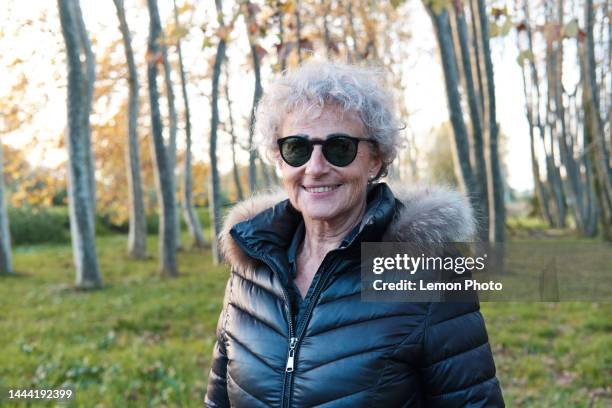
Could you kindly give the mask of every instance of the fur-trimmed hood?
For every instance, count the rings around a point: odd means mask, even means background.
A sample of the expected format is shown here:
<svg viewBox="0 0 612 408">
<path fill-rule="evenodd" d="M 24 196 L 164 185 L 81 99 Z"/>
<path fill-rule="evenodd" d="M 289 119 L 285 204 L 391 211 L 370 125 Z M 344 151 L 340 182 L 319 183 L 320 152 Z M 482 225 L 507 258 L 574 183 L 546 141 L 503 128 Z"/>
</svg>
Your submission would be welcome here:
<svg viewBox="0 0 612 408">
<path fill-rule="evenodd" d="M 397 200 L 402 204 L 398 212 L 388 225 L 383 235 L 382 242 L 405 242 L 435 244 L 442 244 L 450 242 L 469 242 L 475 238 L 476 224 L 472 209 L 466 197 L 455 190 L 442 186 L 428 186 L 420 185 L 407 187 L 392 185 L 390 189 Z M 244 252 L 230 232 L 237 224 L 251 219 L 268 209 L 276 209 L 288 197 L 284 191 L 279 191 L 271 193 L 256 195 L 235 205 L 225 218 L 224 226 L 220 235 L 220 248 L 226 262 L 233 268 L 240 270 L 252 267 L 256 261 Z"/>
</svg>

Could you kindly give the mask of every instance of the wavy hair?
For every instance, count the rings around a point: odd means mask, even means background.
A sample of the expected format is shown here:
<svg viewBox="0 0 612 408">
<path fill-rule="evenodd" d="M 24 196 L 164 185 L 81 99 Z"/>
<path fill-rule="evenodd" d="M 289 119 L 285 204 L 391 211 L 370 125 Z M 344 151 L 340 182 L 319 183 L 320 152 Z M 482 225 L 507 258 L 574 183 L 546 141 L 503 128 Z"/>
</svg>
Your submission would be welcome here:
<svg viewBox="0 0 612 408">
<path fill-rule="evenodd" d="M 404 127 L 397 118 L 393 95 L 384 85 L 384 72 L 381 68 L 364 67 L 336 62 L 306 62 L 293 71 L 285 71 L 270 84 L 256 109 L 256 122 L 255 129 L 259 144 L 265 151 L 268 158 L 279 158 L 277 141 L 285 117 L 291 112 L 301 111 L 308 112 L 315 108 L 323 109 L 325 105 L 337 105 L 342 113 L 349 112 L 356 113 L 363 123 L 368 135 L 377 142 L 379 156 L 383 164 L 375 180 L 385 176 L 401 145 L 400 132 Z"/>
</svg>

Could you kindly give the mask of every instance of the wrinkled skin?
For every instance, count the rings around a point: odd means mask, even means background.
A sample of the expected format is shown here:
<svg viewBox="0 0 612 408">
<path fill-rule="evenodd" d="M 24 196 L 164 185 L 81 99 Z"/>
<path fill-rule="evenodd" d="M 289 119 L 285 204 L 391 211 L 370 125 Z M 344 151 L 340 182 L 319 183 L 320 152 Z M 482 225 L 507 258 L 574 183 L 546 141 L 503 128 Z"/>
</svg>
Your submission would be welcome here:
<svg viewBox="0 0 612 408">
<path fill-rule="evenodd" d="M 367 184 L 368 179 L 376 175 L 380 169 L 381 163 L 371 143 L 359 142 L 356 159 L 346 167 L 337 167 L 329 163 L 322 154 L 322 145 L 316 145 L 309 161 L 301 167 L 292 167 L 280 159 L 280 167 L 283 183 L 291 203 L 301 213 L 307 225 L 312 222 L 334 225 L 350 224 L 360 219 L 365 209 Z M 361 118 L 351 112 L 342 113 L 335 105 L 326 105 L 319 111 L 306 115 L 300 111 L 288 114 L 281 126 L 280 137 L 301 134 L 307 135 L 312 139 L 324 140 L 330 133 L 343 133 L 356 137 L 368 137 Z M 310 192 L 307 188 L 333 185 L 334 190 L 327 192 Z"/>
</svg>

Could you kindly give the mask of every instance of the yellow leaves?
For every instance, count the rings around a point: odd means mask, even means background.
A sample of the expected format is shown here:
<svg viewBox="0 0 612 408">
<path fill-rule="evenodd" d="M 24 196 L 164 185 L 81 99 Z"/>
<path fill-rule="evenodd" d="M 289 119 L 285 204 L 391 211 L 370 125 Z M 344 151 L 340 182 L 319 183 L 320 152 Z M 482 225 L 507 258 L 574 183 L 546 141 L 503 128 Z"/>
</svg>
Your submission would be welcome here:
<svg viewBox="0 0 612 408">
<path fill-rule="evenodd" d="M 534 57 L 533 53 L 529 50 L 524 50 L 519 53 L 519 54 L 517 58 L 517 63 L 522 67 L 525 62 L 526 61 L 533 61 Z"/>
<path fill-rule="evenodd" d="M 189 29 L 182 25 L 175 25 L 173 24 L 168 27 L 166 36 L 165 37 L 165 41 L 166 45 L 171 45 L 176 43 L 186 37 L 189 33 Z"/>
<path fill-rule="evenodd" d="M 425 4 L 436 14 L 440 14 L 440 13 L 448 8 L 450 4 L 450 0 L 425 0 Z"/>
<path fill-rule="evenodd" d="M 511 30 L 513 26 L 512 20 L 507 16 L 502 24 L 500 24 L 495 21 L 490 21 L 489 26 L 489 37 L 491 38 L 498 37 L 502 37 L 508 35 Z"/>
<path fill-rule="evenodd" d="M 285 0 L 287 1 L 283 1 L 279 6 L 279 9 L 285 14 L 290 14 L 295 12 L 296 5 L 294 0 Z"/>
<path fill-rule="evenodd" d="M 562 32 L 563 30 L 564 37 L 569 38 L 573 38 L 577 37 L 579 30 L 578 23 L 576 19 L 573 19 L 564 26 Z"/>
<path fill-rule="evenodd" d="M 20 175 L 21 179 L 15 183 L 16 190 L 10 197 L 11 205 L 17 209 L 23 206 L 38 207 L 47 207 L 53 205 L 53 197 L 57 195 L 66 188 L 65 177 L 53 177 L 49 175 L 49 169 L 38 169 L 25 175 L 23 174 Z"/>
<path fill-rule="evenodd" d="M 19 65 L 20 65 L 24 62 L 21 58 L 17 57 L 11 62 L 6 66 L 9 68 L 15 67 Z"/>
<path fill-rule="evenodd" d="M 192 11 L 196 8 L 194 6 L 192 3 L 186 2 L 184 4 L 178 7 L 177 8 L 177 13 L 179 16 L 187 12 Z"/>
</svg>

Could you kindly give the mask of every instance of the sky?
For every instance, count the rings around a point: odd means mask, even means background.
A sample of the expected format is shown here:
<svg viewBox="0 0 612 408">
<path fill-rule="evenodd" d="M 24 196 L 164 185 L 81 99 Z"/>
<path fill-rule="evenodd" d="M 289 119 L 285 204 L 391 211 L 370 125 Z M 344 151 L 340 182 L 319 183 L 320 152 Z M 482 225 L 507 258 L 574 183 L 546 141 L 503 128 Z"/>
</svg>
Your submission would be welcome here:
<svg viewBox="0 0 612 408">
<path fill-rule="evenodd" d="M 40 140 L 55 140 L 65 127 L 66 109 L 65 64 L 48 65 L 54 58 L 63 61 L 63 45 L 61 35 L 51 35 L 45 30 L 26 30 L 27 34 L 14 41 L 1 37 L 29 19 L 49 30 L 60 30 L 57 20 L 56 1 L 11 1 L 0 4 L 0 18 L 4 19 L 0 40 L 0 63 L 3 65 L 17 58 L 22 59 L 30 80 L 43 85 L 48 98 L 37 114 L 33 124 L 7 136 L 6 142 L 15 146 L 25 146 L 36 134 Z M 409 49 L 410 60 L 407 65 L 411 68 L 405 73 L 406 93 L 404 100 L 410 114 L 406 121 L 415 133 L 419 150 L 426 151 L 431 144 L 432 130 L 449 119 L 441 67 L 438 61 L 437 48 L 430 20 L 420 1 L 409 1 L 408 23 L 411 27 L 412 39 L 406 45 Z M 500 128 L 507 136 L 506 157 L 508 183 L 513 188 L 520 191 L 531 189 L 533 184 L 529 159 L 529 134 L 525 115 L 521 73 L 516 61 L 517 53 L 512 34 L 502 39 L 494 38 L 491 43 L 495 73 L 497 112 Z M 230 90 L 236 111 L 234 120 L 243 124 L 248 116 L 254 85 L 245 55 L 248 45 L 246 37 L 238 36 L 229 48 L 229 54 L 232 80 Z M 198 158 L 207 158 L 207 138 L 209 130 L 209 100 L 206 96 L 210 81 L 195 82 L 191 80 L 189 90 L 193 113 L 194 155 Z M 88 30 L 96 36 L 95 40 L 102 46 L 118 34 L 114 5 L 111 1 L 81 0 L 82 7 Z M 127 0 L 127 18 L 134 34 L 133 41 L 138 58 L 144 58 L 148 20 L 143 2 Z M 212 50 L 201 51 L 201 31 L 195 26 L 189 41 L 182 42 L 187 72 L 205 71 Z M 65 159 L 65 149 L 46 149 L 29 144 L 31 161 L 53 166 Z M 0 95 L 7 93 L 7 86 L 16 79 L 16 70 L 4 70 L 0 71 Z M 222 172 L 229 171 L 231 163 L 223 153 L 229 149 L 228 138 L 221 138 L 219 161 Z M 171 15 L 171 1 L 159 0 L 162 22 Z M 264 71 L 263 88 L 271 80 L 269 72 Z M 42 99 L 42 95 L 34 92 L 26 97 Z M 240 152 L 239 160 L 247 161 L 247 152 Z M 102 121 L 105 110 L 94 108 Z M 201 10 L 208 19 L 212 16 L 212 10 Z M 36 22 L 40 15 L 47 21 Z M 141 84 L 145 83 L 144 72 L 141 76 Z M 227 111 L 222 105 L 221 116 Z M 243 31 L 240 22 L 237 29 Z"/>
</svg>

